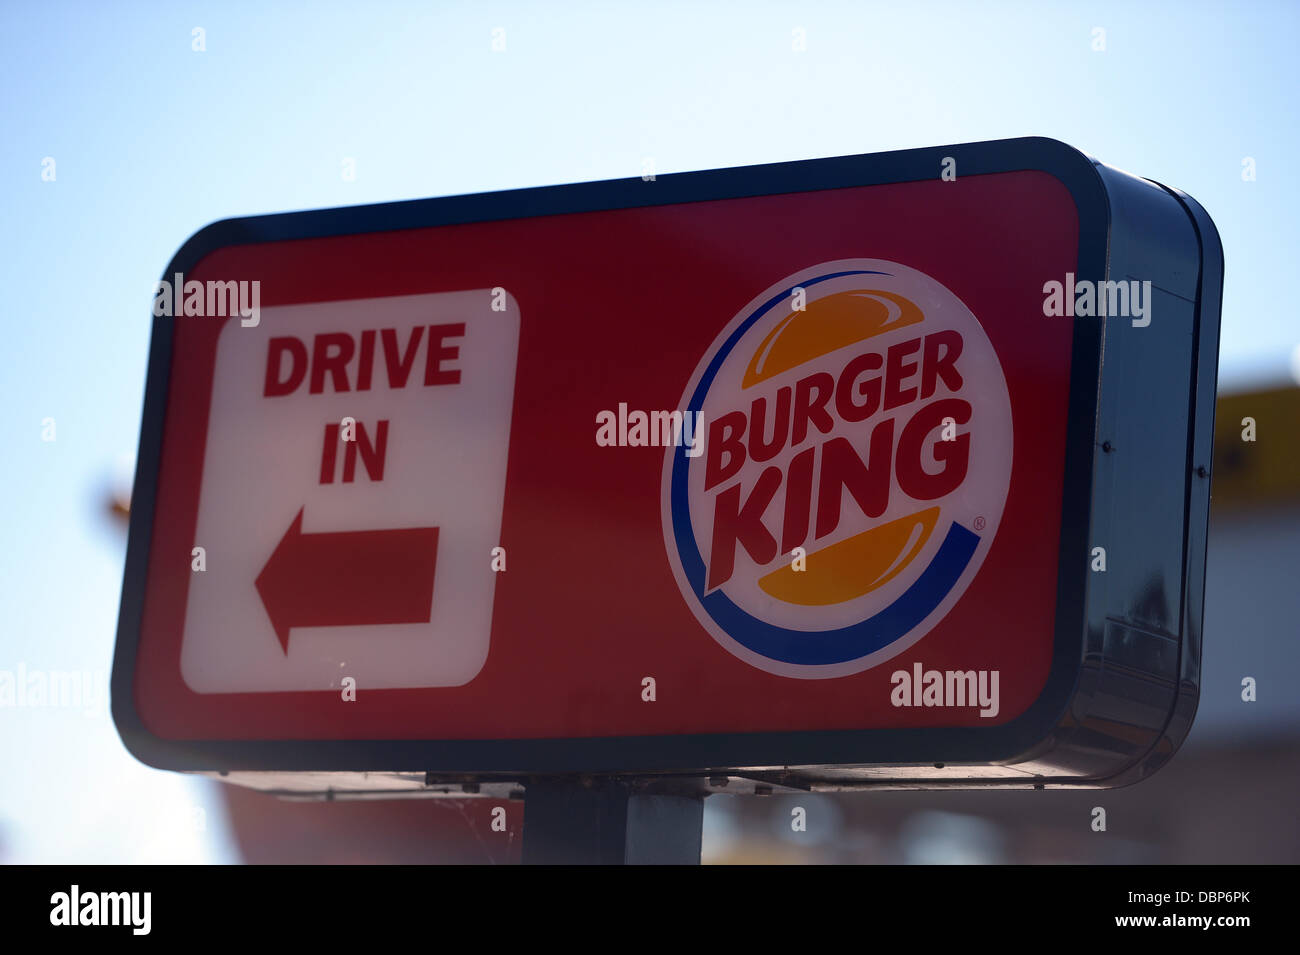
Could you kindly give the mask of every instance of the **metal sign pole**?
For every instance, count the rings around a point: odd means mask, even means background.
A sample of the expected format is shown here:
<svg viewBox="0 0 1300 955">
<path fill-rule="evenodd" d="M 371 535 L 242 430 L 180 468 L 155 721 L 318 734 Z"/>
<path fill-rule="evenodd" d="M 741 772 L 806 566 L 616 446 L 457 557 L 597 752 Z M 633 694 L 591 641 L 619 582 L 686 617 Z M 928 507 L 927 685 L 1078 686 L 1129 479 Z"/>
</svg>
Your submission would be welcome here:
<svg viewBox="0 0 1300 955">
<path fill-rule="evenodd" d="M 590 784 L 573 778 L 550 777 L 529 781 L 526 786 L 522 863 L 527 864 L 604 864 L 695 865 L 700 863 L 704 794 L 655 794 L 640 792 L 626 781 L 602 781 Z"/>
</svg>

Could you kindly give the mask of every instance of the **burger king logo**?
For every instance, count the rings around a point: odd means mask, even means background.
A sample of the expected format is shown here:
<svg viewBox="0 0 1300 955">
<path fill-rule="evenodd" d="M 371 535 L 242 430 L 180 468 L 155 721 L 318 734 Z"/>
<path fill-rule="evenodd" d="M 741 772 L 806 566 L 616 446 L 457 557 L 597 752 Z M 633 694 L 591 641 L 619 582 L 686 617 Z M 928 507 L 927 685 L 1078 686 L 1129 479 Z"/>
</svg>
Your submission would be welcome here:
<svg viewBox="0 0 1300 955">
<path fill-rule="evenodd" d="M 925 636 L 956 604 L 980 568 L 999 526 L 1010 478 L 1013 434 L 1008 390 L 996 354 L 976 317 L 943 285 L 919 271 L 888 261 L 851 259 L 826 263 L 788 276 L 756 297 L 733 318 L 701 359 L 686 388 L 679 408 L 696 413 L 704 431 L 703 455 L 691 457 L 684 446 L 669 447 L 664 464 L 661 504 L 667 552 L 681 592 L 697 620 L 725 649 L 762 670 L 796 678 L 828 678 L 859 672 L 887 661 Z"/>
</svg>

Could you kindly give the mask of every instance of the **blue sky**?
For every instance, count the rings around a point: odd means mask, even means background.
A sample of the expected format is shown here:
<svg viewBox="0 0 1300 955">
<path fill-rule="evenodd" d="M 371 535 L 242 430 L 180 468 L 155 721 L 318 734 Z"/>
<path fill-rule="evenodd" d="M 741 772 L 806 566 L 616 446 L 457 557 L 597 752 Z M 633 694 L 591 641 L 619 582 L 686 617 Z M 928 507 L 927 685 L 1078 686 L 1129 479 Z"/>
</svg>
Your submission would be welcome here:
<svg viewBox="0 0 1300 955">
<path fill-rule="evenodd" d="M 210 221 L 230 216 L 639 175 L 647 156 L 661 173 L 1027 135 L 1054 136 L 1120 168 L 1179 187 L 1202 201 L 1219 226 L 1227 261 L 1220 374 L 1231 388 L 1277 379 L 1300 338 L 1286 291 L 1300 251 L 1300 194 L 1289 166 L 1299 147 L 1296 118 L 1298 5 L 1287 3 L 944 4 L 572 3 L 6 3 L 0 10 L 0 286 L 4 291 L 0 489 L 11 510 L 0 560 L 0 671 L 18 666 L 108 672 L 125 542 L 101 513 L 104 490 L 135 454 L 144 381 L 151 286 L 183 239 Z M 233 858 L 208 784 L 141 768 L 122 750 L 108 718 L 51 710 L 0 709 L 0 740 L 10 771 L 0 775 L 0 859 L 35 861 Z M 148 826 L 145 821 L 177 806 L 209 809 L 207 825 Z M 1256 159 L 1258 181 L 1242 182 L 1242 157 Z M 41 420 L 55 418 L 57 440 L 41 441 Z M 55 182 L 40 179 L 45 156 L 56 160 Z M 205 29 L 206 52 L 191 50 L 194 27 Z M 806 30 L 807 51 L 792 52 L 794 29 Z M 356 181 L 340 176 L 344 157 L 356 159 Z M 492 30 L 504 28 L 506 51 L 492 51 Z M 1093 51 L 1093 28 L 1105 29 L 1106 50 Z"/>
</svg>

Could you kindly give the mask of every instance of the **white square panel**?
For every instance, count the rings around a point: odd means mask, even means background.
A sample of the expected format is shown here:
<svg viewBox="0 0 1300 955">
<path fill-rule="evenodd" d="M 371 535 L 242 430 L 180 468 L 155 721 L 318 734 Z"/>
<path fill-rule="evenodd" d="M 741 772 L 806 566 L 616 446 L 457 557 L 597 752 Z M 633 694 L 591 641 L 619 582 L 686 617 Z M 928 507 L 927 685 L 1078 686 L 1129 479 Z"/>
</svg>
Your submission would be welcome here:
<svg viewBox="0 0 1300 955">
<path fill-rule="evenodd" d="M 191 573 L 181 657 L 184 682 L 199 693 L 332 689 L 351 676 L 359 689 L 455 686 L 474 679 L 488 656 L 495 579 L 490 556 L 500 537 L 519 330 L 519 308 L 507 293 L 504 311 L 492 311 L 492 289 L 265 308 L 254 328 L 230 319 L 219 336 L 195 543 L 206 550 L 206 571 Z M 291 564 L 308 548 L 325 547 L 323 534 L 437 527 L 432 599 L 427 621 L 395 623 L 355 622 L 382 618 L 387 608 L 369 606 L 369 589 L 420 587 L 407 562 L 338 580 L 337 573 L 304 574 L 293 583 L 317 619 L 339 604 L 351 607 L 355 615 L 348 625 L 297 625 L 304 615 L 278 609 L 279 635 L 255 582 L 301 512 L 301 534 L 280 557 Z M 352 482 L 342 481 L 347 448 L 340 439 L 334 449 L 333 481 L 322 484 L 328 427 L 352 417 L 375 447 L 379 420 L 389 421 L 382 478 L 375 480 L 358 452 Z M 318 346 L 317 335 L 348 335 L 354 352 L 342 367 L 348 391 L 329 373 L 318 376 L 310 366 L 314 357 L 334 355 L 346 345 Z M 295 338 L 303 347 L 277 348 L 273 380 L 292 384 L 296 369 L 293 351 L 308 358 L 301 384 L 287 394 L 266 396 L 272 339 Z M 440 348 L 458 351 L 434 357 L 433 376 L 459 370 L 457 384 L 426 384 L 430 340 Z M 410 354 L 409 376 L 402 387 L 393 387 L 388 370 Z M 463 336 L 432 336 L 430 326 L 465 324 Z M 370 350 L 369 390 L 358 390 L 360 365 Z M 413 353 L 410 339 L 423 327 Z"/>
</svg>

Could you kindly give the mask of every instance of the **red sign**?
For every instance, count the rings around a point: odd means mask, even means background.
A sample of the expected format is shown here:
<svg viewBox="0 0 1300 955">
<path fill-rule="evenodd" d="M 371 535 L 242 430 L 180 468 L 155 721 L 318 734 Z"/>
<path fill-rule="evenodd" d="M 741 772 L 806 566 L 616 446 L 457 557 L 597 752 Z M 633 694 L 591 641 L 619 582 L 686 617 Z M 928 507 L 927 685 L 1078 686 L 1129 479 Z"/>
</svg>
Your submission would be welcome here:
<svg viewBox="0 0 1300 955">
<path fill-rule="evenodd" d="M 610 207 L 506 218 L 493 207 L 443 206 L 435 224 L 379 231 L 328 219 L 280 230 L 271 216 L 181 253 L 186 283 L 259 283 L 258 316 L 171 316 L 150 382 L 160 428 L 149 522 L 132 528 L 141 604 L 133 662 L 117 661 L 140 731 L 164 751 L 185 741 L 226 741 L 220 767 L 238 768 L 239 741 L 525 741 L 995 727 L 1013 723 L 1045 695 L 1059 643 L 1062 524 L 1077 319 L 1044 317 L 1044 285 L 1080 271 L 1084 227 L 1074 186 L 1038 167 L 941 177 L 938 164 L 926 179 L 708 198 L 708 183 L 624 182 Z M 589 769 L 696 768 L 685 756 L 656 757 L 644 768 L 608 754 L 591 759 Z M 476 757 L 423 769 L 523 769 Z M 242 768 L 289 768 L 262 754 Z M 1083 553 L 1069 579 L 1081 585 L 1088 567 Z"/>
</svg>

